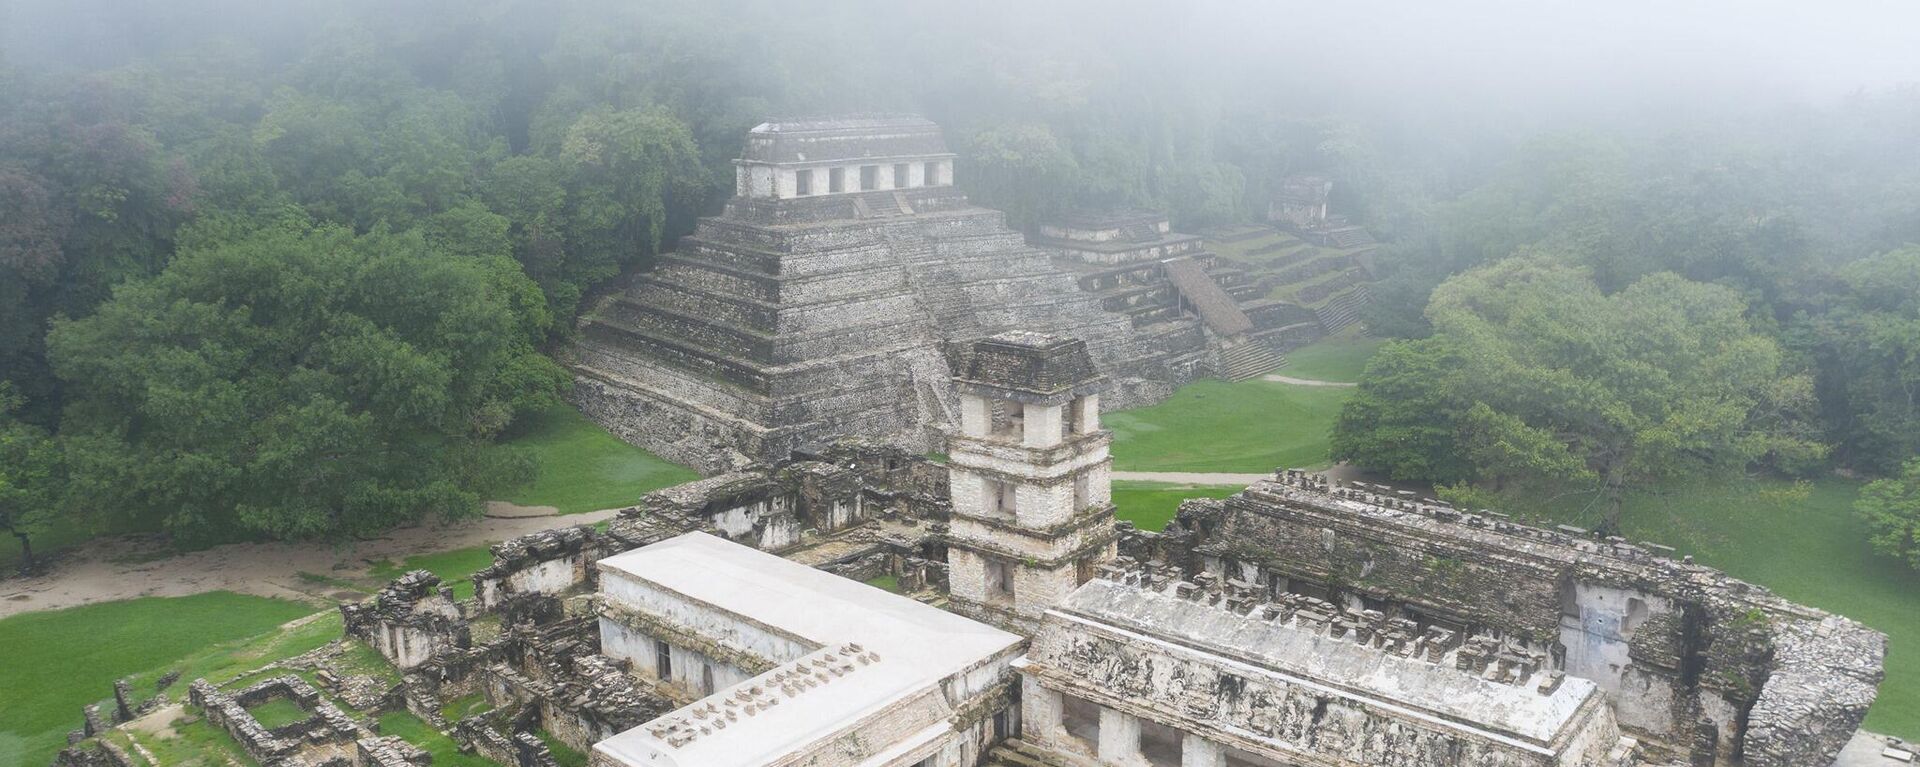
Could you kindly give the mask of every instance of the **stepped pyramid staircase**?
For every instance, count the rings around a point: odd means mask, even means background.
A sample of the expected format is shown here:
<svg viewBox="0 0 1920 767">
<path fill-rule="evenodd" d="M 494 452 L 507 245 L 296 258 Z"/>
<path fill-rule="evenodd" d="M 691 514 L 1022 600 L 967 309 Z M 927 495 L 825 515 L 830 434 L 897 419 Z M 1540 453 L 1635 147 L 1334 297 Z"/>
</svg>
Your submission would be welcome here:
<svg viewBox="0 0 1920 767">
<path fill-rule="evenodd" d="M 1285 364 L 1285 359 L 1267 343 L 1245 336 L 1239 341 L 1220 350 L 1220 373 L 1223 378 L 1235 382 L 1257 378 L 1273 371 Z"/>
<path fill-rule="evenodd" d="M 1231 381 L 1241 381 L 1259 377 L 1283 365 L 1286 360 L 1270 346 L 1249 336 L 1254 326 L 1232 296 L 1222 289 L 1197 261 L 1191 258 L 1176 258 L 1162 262 L 1169 280 L 1187 303 L 1192 306 L 1213 333 L 1219 347 L 1221 376 Z"/>
</svg>

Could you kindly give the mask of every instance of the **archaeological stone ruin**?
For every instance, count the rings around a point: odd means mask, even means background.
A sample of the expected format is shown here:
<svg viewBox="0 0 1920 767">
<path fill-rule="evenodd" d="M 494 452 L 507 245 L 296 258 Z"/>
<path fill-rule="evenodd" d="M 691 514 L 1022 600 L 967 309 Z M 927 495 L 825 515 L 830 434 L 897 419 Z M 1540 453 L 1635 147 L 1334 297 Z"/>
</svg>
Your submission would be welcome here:
<svg viewBox="0 0 1920 767">
<path fill-rule="evenodd" d="M 1353 251 L 1261 253 L 1259 265 L 1237 264 L 1203 249 L 1201 237 L 1172 232 L 1164 216 L 1128 211 L 1080 215 L 1042 226 L 1032 241 L 1008 226 L 1004 213 L 974 205 L 953 184 L 957 168 L 938 125 L 914 116 L 769 122 L 751 129 L 736 168 L 736 192 L 720 215 L 702 219 L 694 233 L 590 312 L 568 357 L 581 409 L 623 439 L 708 473 L 775 459 L 832 435 L 884 437 L 923 452 L 939 449 L 958 416 L 950 379 L 953 358 L 973 340 L 1014 329 L 1083 339 L 1097 366 L 1114 384 L 1104 401 L 1108 409 L 1150 404 L 1197 375 L 1250 378 L 1276 369 L 1284 351 L 1353 323 L 1367 277 Z"/>
<path fill-rule="evenodd" d="M 1524 524 L 1494 510 L 1468 510 L 1392 488 L 1282 469 L 1225 500 L 1190 499 L 1159 533 L 1116 520 L 1105 408 L 1155 399 L 1189 377 L 1264 375 L 1292 345 L 1337 331 L 1365 292 L 1367 236 L 1328 213 L 1324 180 L 1290 180 L 1273 214 L 1292 233 L 1183 235 L 1153 213 L 1086 214 L 1043 226 L 1032 243 L 953 190 L 953 162 L 936 125 L 912 117 L 767 123 L 751 131 L 729 207 L 588 317 L 570 359 L 582 409 L 624 438 L 701 468 L 707 477 L 649 494 L 605 523 L 550 530 L 499 543 L 465 596 L 427 571 L 408 572 L 362 602 L 340 606 L 343 640 L 224 685 L 194 679 L 185 697 L 263 767 L 427 767 L 429 755 L 378 728 L 382 712 L 409 711 L 469 753 L 512 767 L 557 767 L 571 753 L 598 767 L 1441 767 L 1829 767 L 1857 732 L 1881 682 L 1886 637 L 1851 620 L 1790 602 L 1651 543 Z M 119 689 L 119 712 L 91 706 L 58 766 L 151 764 L 100 734 L 138 715 Z M 263 723 L 265 706 L 294 707 L 298 719 Z"/>
</svg>

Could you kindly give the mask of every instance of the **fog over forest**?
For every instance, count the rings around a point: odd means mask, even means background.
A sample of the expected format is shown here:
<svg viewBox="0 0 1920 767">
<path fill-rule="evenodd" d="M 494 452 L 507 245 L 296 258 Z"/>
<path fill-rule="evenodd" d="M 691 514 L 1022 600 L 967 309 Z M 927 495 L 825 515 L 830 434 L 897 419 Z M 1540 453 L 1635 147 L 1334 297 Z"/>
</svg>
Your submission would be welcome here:
<svg viewBox="0 0 1920 767">
<path fill-rule="evenodd" d="M 1914 373 L 1904 352 L 1860 334 L 1907 305 L 1874 274 L 1900 275 L 1920 234 L 1919 9 L 1907 2 L 1121 2 L 461 1 L 9 0 L 0 70 L 0 188 L 9 209 L 0 351 L 9 410 L 35 434 L 68 446 L 60 470 L 183 535 L 333 536 L 433 514 L 471 514 L 493 467 L 479 451 L 521 414 L 563 398 L 567 377 L 549 356 L 570 342 L 576 316 L 721 206 L 745 130 L 770 118 L 911 111 L 938 121 L 955 151 L 958 186 L 1021 230 L 1076 209 L 1162 209 L 1182 232 L 1262 220 L 1282 178 L 1308 172 L 1333 180 L 1332 206 L 1380 237 L 1370 333 L 1435 344 L 1442 284 L 1507 262 L 1566 266 L 1604 297 L 1666 272 L 1730 295 L 1781 360 L 1755 379 L 1772 382 L 1768 420 L 1804 452 L 1751 442 L 1705 463 L 1731 470 L 1892 472 L 1920 449 Z M 448 389 L 387 402 L 349 375 L 313 385 L 346 388 L 338 425 L 371 446 L 363 471 L 305 480 L 337 491 L 293 497 L 260 490 L 299 464 L 230 466 L 259 447 L 239 426 L 286 405 L 236 401 L 221 423 L 184 423 L 154 400 L 154 376 L 169 377 L 190 400 L 214 396 L 201 377 L 267 375 L 255 369 L 162 370 L 169 298 L 241 290 L 225 260 L 318 248 L 327 241 L 391 270 L 487 285 L 492 336 L 416 360 Z M 1413 479 L 1505 485 L 1491 462 L 1434 462 L 1458 445 L 1369 445 L 1353 427 L 1335 434 L 1336 455 Z M 185 448 L 233 472 L 210 483 L 198 463 L 157 472 L 151 459 Z M 1560 456 L 1572 476 L 1607 472 L 1577 456 Z M 437 306 L 473 306 L 453 290 Z M 1347 418 L 1369 423 L 1363 396 Z M 427 351 L 453 338 L 410 338 Z"/>
</svg>

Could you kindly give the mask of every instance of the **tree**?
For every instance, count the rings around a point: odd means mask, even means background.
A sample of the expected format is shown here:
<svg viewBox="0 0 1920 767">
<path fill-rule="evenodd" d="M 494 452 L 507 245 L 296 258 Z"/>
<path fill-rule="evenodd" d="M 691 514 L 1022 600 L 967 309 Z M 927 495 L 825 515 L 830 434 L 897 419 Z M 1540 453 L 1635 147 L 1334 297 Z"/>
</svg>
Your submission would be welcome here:
<svg viewBox="0 0 1920 767">
<path fill-rule="evenodd" d="M 64 482 L 64 462 L 57 443 L 41 429 L 14 419 L 11 414 L 22 403 L 6 383 L 0 381 L 0 527 L 18 540 L 22 554 L 19 570 L 21 574 L 32 573 L 37 567 L 31 539 L 58 523 Z"/>
<path fill-rule="evenodd" d="M 1803 320 L 1807 344 L 1818 361 L 1831 438 L 1848 464 L 1880 474 L 1897 471 L 1902 461 L 1920 452 L 1920 247 L 1909 247 L 1851 263 L 1837 273 L 1837 294 L 1829 311 Z"/>
<path fill-rule="evenodd" d="M 1920 458 L 1906 461 L 1898 476 L 1874 481 L 1864 487 L 1853 508 L 1869 526 L 1871 544 L 1880 553 L 1897 558 L 1915 569 L 1920 569 Z"/>
<path fill-rule="evenodd" d="M 1731 475 L 1763 460 L 1785 469 L 1804 469 L 1822 453 L 1795 421 L 1808 382 L 1783 370 L 1783 355 L 1775 341 L 1752 330 L 1741 295 L 1727 288 L 1688 281 L 1672 274 L 1653 274 L 1612 295 L 1603 294 L 1585 269 L 1538 257 L 1506 260 L 1451 279 L 1437 288 L 1427 313 L 1435 329 L 1430 338 L 1400 343 L 1371 372 L 1336 428 L 1337 456 L 1402 475 L 1438 480 L 1468 479 L 1497 488 L 1506 483 L 1591 483 L 1604 501 L 1602 528 L 1617 529 L 1622 498 L 1630 488 L 1682 477 Z"/>
<path fill-rule="evenodd" d="M 504 254 L 452 256 L 418 233 L 356 235 L 341 226 L 282 225 L 183 252 L 157 277 L 125 284 L 92 317 L 56 323 L 48 342 L 54 366 L 73 394 L 63 423 L 75 488 L 96 503 L 156 521 L 183 538 L 208 540 L 244 532 L 290 539 L 354 537 L 425 517 L 456 518 L 477 514 L 486 479 L 510 468 L 485 443 L 517 413 L 554 404 L 566 376 L 534 348 L 549 323 L 540 294 Z"/>
</svg>

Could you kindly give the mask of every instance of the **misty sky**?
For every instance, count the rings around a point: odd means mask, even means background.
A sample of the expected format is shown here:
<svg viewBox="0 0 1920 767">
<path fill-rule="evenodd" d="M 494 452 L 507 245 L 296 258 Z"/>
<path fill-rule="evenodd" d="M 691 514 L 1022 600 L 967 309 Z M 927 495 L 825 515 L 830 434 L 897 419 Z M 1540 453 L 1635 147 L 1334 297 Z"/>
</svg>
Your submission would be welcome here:
<svg viewBox="0 0 1920 767">
<path fill-rule="evenodd" d="M 1484 93 L 1510 89 L 1530 96 L 1552 91 L 1682 88 L 1750 92 L 1755 89 L 1790 98 L 1826 99 L 1862 88 L 1871 90 L 1920 81 L 1920 3 L 1913 0 L 1710 0 L 1442 0 L 1436 3 L 1401 0 L 1340 0 L 1317 4 L 1206 0 L 1196 6 L 1200 27 L 1238 31 L 1237 47 L 1285 49 L 1302 40 L 1315 41 L 1305 49 L 1339 58 L 1327 74 L 1368 90 L 1459 90 Z"/>
</svg>

